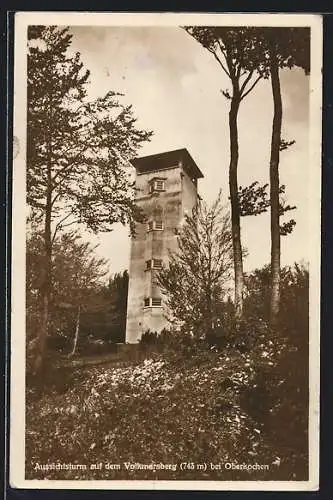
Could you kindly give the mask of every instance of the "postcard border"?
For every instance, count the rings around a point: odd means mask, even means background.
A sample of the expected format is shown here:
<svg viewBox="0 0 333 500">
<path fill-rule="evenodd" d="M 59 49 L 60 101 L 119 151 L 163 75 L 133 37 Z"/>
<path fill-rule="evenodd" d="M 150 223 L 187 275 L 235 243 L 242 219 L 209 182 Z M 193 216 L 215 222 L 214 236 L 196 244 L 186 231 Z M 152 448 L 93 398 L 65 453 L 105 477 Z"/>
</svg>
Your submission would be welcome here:
<svg viewBox="0 0 333 500">
<path fill-rule="evenodd" d="M 24 417 L 25 413 L 25 385 L 22 373 L 25 366 L 25 349 L 21 334 L 25 331 L 25 315 L 21 313 L 25 308 L 24 286 L 22 286 L 22 276 L 25 276 L 25 243 L 22 237 L 25 233 L 25 213 L 22 217 L 22 196 L 25 196 L 25 167 L 26 133 L 25 113 L 26 107 L 26 92 L 18 92 L 26 83 L 26 27 L 32 23 L 108 26 L 114 25 L 131 26 L 169 26 L 187 24 L 216 25 L 219 18 L 225 24 L 239 25 L 310 26 L 311 30 L 310 123 L 310 165 L 321 165 L 322 93 L 322 16 L 309 14 L 254 14 L 162 13 L 134 13 L 16 12 L 15 18 L 14 89 L 14 134 L 19 140 L 19 152 L 13 163 L 12 247 L 12 263 L 11 366 L 10 457 L 10 486 L 16 488 L 126 490 L 161 490 L 230 491 L 234 490 L 253 491 L 316 491 L 319 486 L 319 399 L 320 311 L 321 187 L 321 172 L 310 168 L 309 197 L 311 205 L 309 211 L 309 224 L 311 228 L 318 228 L 312 240 L 312 257 L 310 261 L 310 347 L 309 361 L 310 381 L 309 444 L 309 481 L 143 481 L 131 480 L 127 481 L 91 480 L 74 481 L 50 480 L 28 480 L 24 479 L 25 457 Z"/>
</svg>

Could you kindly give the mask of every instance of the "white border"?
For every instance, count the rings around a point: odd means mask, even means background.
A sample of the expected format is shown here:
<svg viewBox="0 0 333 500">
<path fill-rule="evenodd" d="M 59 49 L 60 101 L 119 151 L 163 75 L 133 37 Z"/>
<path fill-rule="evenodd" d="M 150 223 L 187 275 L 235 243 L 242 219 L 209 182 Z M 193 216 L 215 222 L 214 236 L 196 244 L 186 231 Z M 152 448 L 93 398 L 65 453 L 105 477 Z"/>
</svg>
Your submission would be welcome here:
<svg viewBox="0 0 333 500">
<path fill-rule="evenodd" d="M 13 162 L 12 255 L 11 376 L 10 449 L 10 486 L 18 488 L 66 489 L 173 490 L 224 490 L 313 491 L 319 489 L 319 362 L 320 340 L 320 279 L 321 175 L 321 157 L 322 49 L 322 19 L 320 15 L 297 14 L 231 14 L 187 13 L 84 13 L 20 12 L 15 14 L 14 87 L 14 134 L 19 140 L 19 152 Z M 309 481 L 145 481 L 131 480 L 127 481 L 103 480 L 28 480 L 24 479 L 25 459 L 25 345 L 24 339 L 25 325 L 25 201 L 26 107 L 26 79 L 27 69 L 26 60 L 27 28 L 29 24 L 77 25 L 102 26 L 145 26 L 212 25 L 311 26 L 311 47 L 309 165 L 316 166 L 310 170 L 309 193 L 309 235 L 311 235 L 310 284 L 310 392 L 309 437 L 310 458 L 309 463 Z"/>
</svg>

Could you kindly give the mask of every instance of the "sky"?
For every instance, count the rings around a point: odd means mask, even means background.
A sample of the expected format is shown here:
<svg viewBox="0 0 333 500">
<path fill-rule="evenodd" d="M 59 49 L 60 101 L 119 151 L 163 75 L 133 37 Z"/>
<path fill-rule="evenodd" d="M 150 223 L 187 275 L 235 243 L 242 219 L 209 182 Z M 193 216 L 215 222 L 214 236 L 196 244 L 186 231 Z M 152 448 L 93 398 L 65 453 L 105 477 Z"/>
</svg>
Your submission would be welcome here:
<svg viewBox="0 0 333 500">
<path fill-rule="evenodd" d="M 91 73 L 88 93 L 91 98 L 102 96 L 110 89 L 124 93 L 124 104 L 132 104 L 139 128 L 153 131 L 153 138 L 140 149 L 138 157 L 186 147 L 205 176 L 199 182 L 199 193 L 208 203 L 213 201 L 221 188 L 227 204 L 228 198 L 229 132 L 228 123 L 228 111 L 230 102 L 220 92 L 231 87 L 229 81 L 211 54 L 179 27 L 103 27 L 74 26 L 69 29 L 73 35 L 71 50 L 80 52 L 82 60 Z M 296 261 L 308 260 L 310 231 L 308 206 L 309 160 L 308 146 L 309 120 L 309 79 L 300 68 L 281 71 L 281 83 L 283 103 L 283 139 L 296 141 L 292 147 L 281 153 L 280 170 L 280 184 L 285 184 L 288 203 L 298 208 L 289 215 L 296 220 L 296 226 L 292 234 L 281 238 L 281 265 L 289 265 Z M 239 114 L 239 140 L 240 152 L 238 172 L 239 185 L 244 186 L 256 181 L 269 183 L 269 167 L 270 145 L 273 109 L 270 80 L 260 82 L 242 102 Z M 244 262 L 244 270 L 248 271 L 268 263 L 270 259 L 270 226 L 268 213 L 259 216 L 242 218 L 242 243 L 249 253 Z M 89 237 L 99 244 L 98 253 L 109 260 L 111 274 L 128 268 L 130 245 L 128 229 L 116 224 L 112 232 Z"/>
</svg>

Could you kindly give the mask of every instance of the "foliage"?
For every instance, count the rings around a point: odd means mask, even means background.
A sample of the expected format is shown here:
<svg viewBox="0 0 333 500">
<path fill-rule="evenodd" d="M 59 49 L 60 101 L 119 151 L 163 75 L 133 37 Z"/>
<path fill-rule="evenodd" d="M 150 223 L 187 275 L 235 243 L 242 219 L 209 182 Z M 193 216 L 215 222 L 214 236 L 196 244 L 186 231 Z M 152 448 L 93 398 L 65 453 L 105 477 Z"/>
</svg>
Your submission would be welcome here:
<svg viewBox="0 0 333 500">
<path fill-rule="evenodd" d="M 285 215 L 287 212 L 292 211 L 296 209 L 296 206 L 292 206 L 287 203 L 285 197 L 281 195 L 285 195 L 285 189 L 286 189 L 285 185 L 280 185 L 279 192 L 279 219 L 280 231 L 280 235 L 283 236 L 290 234 L 293 230 L 294 226 L 296 225 L 296 221 L 293 219 L 288 220 L 290 221 L 282 222 L 281 224 L 281 217 Z"/>
<path fill-rule="evenodd" d="M 277 364 L 268 372 L 258 372 L 257 377 L 262 387 L 262 394 L 267 394 L 264 398 L 271 409 L 266 425 L 267 431 L 270 435 L 272 442 L 278 443 L 283 451 L 290 447 L 294 450 L 298 449 L 299 463 L 307 464 L 308 400 L 309 375 L 308 371 L 309 339 L 309 274 L 306 264 L 296 264 L 281 269 L 281 301 L 278 322 L 273 332 L 275 338 L 285 346 Z M 246 314 L 252 317 L 260 317 L 267 322 L 269 318 L 270 308 L 269 300 L 270 276 L 270 266 L 252 272 L 246 279 L 247 296 L 245 300 L 245 308 Z M 286 428 L 290 429 L 289 433 L 284 432 Z"/>
<path fill-rule="evenodd" d="M 257 29 L 249 27 L 214 27 L 193 26 L 184 28 L 192 36 L 205 48 L 213 55 L 224 72 L 231 79 L 232 84 L 236 83 L 241 99 L 244 99 L 252 90 L 262 77 L 268 78 L 267 69 L 262 59 L 262 55 L 255 38 Z M 223 93 L 227 99 L 232 99 L 231 93 L 227 90 Z"/>
<path fill-rule="evenodd" d="M 147 330 L 142 336 L 140 340 L 140 349 L 147 354 L 162 353 L 170 361 L 177 363 L 183 360 L 191 360 L 198 366 L 202 360 L 206 360 L 205 352 L 203 347 L 206 346 L 204 331 L 196 332 L 197 335 L 193 334 L 193 331 L 184 326 L 178 329 L 172 328 L 168 329 L 164 328 L 161 332 Z"/>
<path fill-rule="evenodd" d="M 93 101 L 87 98 L 88 71 L 84 70 L 80 54 L 70 55 L 71 36 L 68 29 L 54 26 L 28 26 L 28 93 L 27 134 L 27 199 L 32 211 L 31 216 L 35 223 L 43 224 L 44 256 L 43 270 L 44 274 L 41 290 L 43 307 L 42 321 L 39 327 L 35 365 L 35 372 L 40 370 L 44 359 L 49 324 L 52 287 L 52 255 L 54 239 L 66 227 L 76 223 L 83 224 L 93 232 L 110 231 L 114 222 L 129 223 L 133 231 L 135 220 L 142 220 L 143 216 L 136 206 L 134 187 L 126 170 L 130 160 L 144 142 L 150 139 L 152 133 L 137 129 L 132 107 L 120 103 L 121 94 L 111 91 Z"/>
<path fill-rule="evenodd" d="M 280 68 L 302 67 L 307 74 L 310 70 L 310 28 L 274 28 L 258 28 L 257 41 L 259 49 L 263 54 L 263 60 L 270 75 L 274 110 L 273 114 L 269 172 L 270 180 L 270 196 L 271 258 L 270 321 L 273 326 L 277 323 L 280 305 L 280 278 L 281 256 L 280 237 L 291 232 L 295 224 L 293 219 L 283 224 L 281 230 L 280 221 L 281 212 L 280 199 L 280 183 L 279 174 L 280 152 L 289 147 L 293 142 L 288 142 L 281 139 L 283 112 L 283 106 L 280 79 Z"/>
<path fill-rule="evenodd" d="M 152 331 L 149 329 L 142 334 L 140 341 L 141 344 L 155 344 L 157 341 L 158 336 L 158 332 L 156 331 Z"/>
<path fill-rule="evenodd" d="M 241 102 L 255 87 L 261 78 L 268 76 L 267 67 L 253 36 L 253 29 L 248 27 L 213 27 L 191 26 L 184 29 L 212 54 L 217 62 L 229 79 L 232 87 L 231 92 L 227 89 L 222 91 L 225 98 L 230 100 L 229 121 L 230 147 L 229 178 L 229 184 L 231 208 L 231 222 L 234 268 L 234 305 L 236 318 L 240 321 L 243 311 L 243 254 L 241 240 L 241 227 L 240 222 L 241 210 L 239 197 L 238 182 L 239 143 L 238 134 L 238 115 Z"/>
<path fill-rule="evenodd" d="M 98 257 L 95 252 L 97 245 L 93 246 L 90 242 L 84 241 L 78 233 L 73 231 L 69 233 L 63 233 L 54 243 L 53 268 L 53 283 L 52 296 L 54 303 L 61 305 L 66 303 L 73 306 L 91 304 L 92 300 L 92 293 L 99 289 L 105 280 L 108 270 L 108 261 L 102 257 Z"/>
<path fill-rule="evenodd" d="M 49 337 L 53 338 L 53 346 L 68 346 L 68 341 L 74 337 L 75 316 L 78 306 L 84 311 L 105 308 L 106 301 L 101 301 L 100 290 L 108 270 L 106 259 L 96 256 L 95 251 L 96 247 L 85 241 L 75 232 L 63 234 L 55 239 L 53 246 L 52 270 L 53 284 L 50 307 L 50 320 Z M 27 268 L 26 292 L 27 304 L 27 337 L 29 341 L 36 336 L 42 312 L 41 297 L 41 288 L 43 280 L 43 239 L 39 232 L 33 232 L 27 240 Z"/>
<path fill-rule="evenodd" d="M 298 454 L 299 447 L 293 448 L 294 442 L 286 446 L 271 438 L 282 423 L 276 421 L 271 429 L 270 409 L 277 401 L 263 398 L 260 386 L 256 391 L 259 370 L 270 378 L 282 345 L 277 352 L 277 343 L 270 340 L 261 346 L 264 337 L 260 337 L 254 349 L 245 353 L 235 348 L 218 353 L 211 351 L 198 351 L 190 357 L 179 355 L 177 359 L 166 356 L 149 357 L 140 363 L 120 362 L 107 366 L 87 368 L 84 372 L 74 372 L 72 384 L 63 391 L 46 393 L 38 400 L 28 396 L 27 415 L 26 463 L 28 478 L 65 479 L 158 479 L 273 480 L 306 479 L 306 469 Z M 87 464 L 87 470 L 53 470 L 45 471 L 33 470 L 36 463 L 58 462 Z M 176 470 L 143 470 L 125 471 L 124 462 L 141 463 L 168 463 L 177 464 Z M 267 471 L 225 470 L 225 462 L 244 463 L 265 463 L 271 468 Z M 207 470 L 180 469 L 180 463 L 186 461 L 208 465 Z M 121 470 L 107 470 L 105 463 L 121 464 Z M 103 463 L 101 470 L 89 470 L 90 464 Z M 221 470 L 211 470 L 209 463 L 222 464 Z M 274 465 L 280 459 L 283 466 Z"/>
<path fill-rule="evenodd" d="M 240 211 L 240 216 L 258 215 L 262 213 L 266 212 L 270 204 L 267 191 L 268 184 L 260 185 L 257 180 L 248 186 L 243 187 L 239 185 L 238 197 L 239 195 Z"/>
<path fill-rule="evenodd" d="M 219 333 L 224 336 L 224 343 L 201 341 L 184 331 L 145 332 L 140 347 L 132 346 L 120 357 L 116 355 L 99 365 L 95 364 L 79 369 L 58 368 L 57 384 L 51 383 L 38 398 L 34 388 L 28 386 L 27 403 L 26 478 L 55 479 L 153 479 L 272 480 L 307 480 L 308 350 L 307 324 L 308 276 L 305 266 L 296 265 L 283 270 L 282 314 L 279 329 L 272 330 L 265 319 L 258 317 L 260 306 L 269 286 L 267 267 L 248 276 L 245 315 L 242 321 L 236 323 L 229 307 L 225 308 Z M 52 462 L 85 464 L 88 470 L 35 470 L 35 464 Z M 124 462 L 176 464 L 175 470 L 126 470 Z M 269 470 L 225 470 L 226 463 L 269 464 Z M 207 470 L 187 468 L 180 470 L 180 462 L 208 465 Z M 105 468 L 106 463 L 122 464 L 120 470 Z M 209 463 L 222 464 L 221 469 L 210 469 Z M 101 462 L 101 469 L 89 469 L 90 465 Z M 129 351 L 140 352 L 131 362 Z M 148 349 L 149 344 L 157 347 L 153 352 Z M 250 307 L 249 296 L 256 307 Z"/>
<path fill-rule="evenodd" d="M 308 267 L 303 263 L 296 263 L 292 266 L 287 266 L 281 269 L 281 300 L 280 323 L 288 326 L 295 330 L 307 331 L 308 327 L 308 316 L 309 300 L 308 296 L 309 284 L 309 274 Z M 257 269 L 245 276 L 245 306 L 248 316 L 262 318 L 267 322 L 269 319 L 269 292 L 271 275 L 269 264 L 261 269 Z"/>
<path fill-rule="evenodd" d="M 111 298 L 112 308 L 114 315 L 114 328 L 118 330 L 118 337 L 119 341 L 123 341 L 125 338 L 126 322 L 127 308 L 128 290 L 129 278 L 128 271 L 126 270 L 122 273 L 116 273 L 110 281 L 108 286 L 111 294 Z"/>
<path fill-rule="evenodd" d="M 239 186 L 238 192 L 240 208 L 240 216 L 247 216 L 252 215 L 256 216 L 261 214 L 267 212 L 270 206 L 270 199 L 267 190 L 268 184 L 261 185 L 256 181 L 246 187 Z M 296 209 L 296 206 L 292 206 L 287 203 L 284 196 L 286 188 L 286 185 L 280 185 L 279 192 L 280 199 L 279 204 L 279 216 L 280 218 L 288 212 Z M 293 219 L 280 224 L 280 235 L 284 236 L 291 233 L 297 222 Z M 282 147 L 285 149 L 295 141 L 290 141 L 287 146 Z"/>
<path fill-rule="evenodd" d="M 259 186 L 256 182 L 248 188 L 238 190 L 237 174 L 239 151 L 237 118 L 241 102 L 254 88 L 261 79 L 271 77 L 274 106 L 274 115 L 271 148 L 270 171 L 270 193 L 272 254 L 271 318 L 275 318 L 279 305 L 280 238 L 280 236 L 291 233 L 296 221 L 292 219 L 280 225 L 279 184 L 279 153 L 292 145 L 294 141 L 281 140 L 282 106 L 279 77 L 279 68 L 302 67 L 307 75 L 310 70 L 310 28 L 252 27 L 217 27 L 191 26 L 184 29 L 212 54 L 219 65 L 230 81 L 233 90 L 226 89 L 221 92 L 230 102 L 229 120 L 230 138 L 230 153 L 229 176 L 231 211 L 235 281 L 235 311 L 238 319 L 242 317 L 243 303 L 243 270 L 240 221 L 240 215 L 256 215 L 265 211 L 265 186 Z"/>
<path fill-rule="evenodd" d="M 70 57 L 69 52 L 72 37 L 67 28 L 60 29 L 54 26 L 31 26 L 28 31 L 29 44 L 28 65 L 28 149 L 27 192 L 29 205 L 43 218 L 45 213 L 45 192 L 51 196 L 52 216 L 56 232 L 74 219 L 85 224 L 94 231 L 108 231 L 114 222 L 130 222 L 136 212 L 133 189 L 131 190 L 124 167 L 135 154 L 142 143 L 150 138 L 151 132 L 137 130 L 131 106 L 126 106 L 120 103 L 121 94 L 111 91 L 91 102 L 87 98 L 87 85 L 89 81 L 89 71 L 84 70 L 79 53 Z M 48 184 L 47 173 L 49 167 L 51 178 Z"/>
<path fill-rule="evenodd" d="M 286 68 L 291 69 L 296 66 L 302 68 L 307 75 L 310 71 L 310 28 L 306 27 L 258 27 L 254 28 L 250 28 L 256 44 L 256 48 L 262 70 L 266 72 L 268 77 L 270 69 L 272 49 L 276 54 L 278 65 L 281 69 Z"/>
<path fill-rule="evenodd" d="M 98 349 L 102 353 L 104 348 L 109 349 L 108 343 L 124 342 L 125 338 L 127 306 L 128 276 L 128 271 L 126 270 L 122 273 L 117 273 L 109 279 L 108 284 L 103 286 L 100 293 L 101 307 L 94 310 L 90 310 L 84 315 L 82 327 L 82 332 L 83 342 L 81 345 L 81 352 L 85 352 L 89 354 Z M 98 348 L 97 340 L 104 342 L 104 346 L 100 343 Z"/>
<path fill-rule="evenodd" d="M 108 271 L 108 262 L 103 258 L 98 257 L 95 252 L 97 247 L 85 241 L 75 232 L 69 232 L 57 237 L 54 242 L 54 247 L 52 267 L 53 281 L 54 285 L 50 310 L 50 321 L 48 347 L 59 352 L 67 351 L 73 342 L 77 310 L 80 306 L 80 327 L 78 348 L 79 352 L 91 355 L 97 352 L 101 353 L 110 349 L 110 342 L 122 342 L 125 337 L 127 302 L 128 272 L 117 273 L 106 282 L 106 275 Z M 38 233 L 33 232 L 27 242 L 27 279 L 26 284 L 27 296 L 27 339 L 29 343 L 36 335 L 42 312 L 40 290 L 43 277 L 42 272 L 43 255 L 42 246 L 42 239 Z"/>
<path fill-rule="evenodd" d="M 210 208 L 202 201 L 198 203 L 191 216 L 186 216 L 184 224 L 178 236 L 178 250 L 170 254 L 168 267 L 164 267 L 157 275 L 157 281 L 165 298 L 165 303 L 169 312 L 170 320 L 179 325 L 186 324 L 187 328 L 195 332 L 199 330 L 208 331 L 212 329 L 217 318 L 219 308 L 224 296 L 229 281 L 232 264 L 232 248 L 230 226 L 230 220 L 222 203 L 220 195 Z"/>
</svg>

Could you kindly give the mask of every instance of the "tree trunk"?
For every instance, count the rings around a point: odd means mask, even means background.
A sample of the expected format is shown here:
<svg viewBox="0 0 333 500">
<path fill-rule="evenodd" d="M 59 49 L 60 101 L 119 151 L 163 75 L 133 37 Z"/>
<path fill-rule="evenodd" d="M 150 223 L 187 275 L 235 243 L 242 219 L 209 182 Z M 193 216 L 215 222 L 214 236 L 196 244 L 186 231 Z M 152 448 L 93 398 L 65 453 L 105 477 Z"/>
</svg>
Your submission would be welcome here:
<svg viewBox="0 0 333 500">
<path fill-rule="evenodd" d="M 270 196 L 271 210 L 270 214 L 271 234 L 271 287 L 270 310 L 270 321 L 273 327 L 276 323 L 278 318 L 280 301 L 280 230 L 279 197 L 279 190 L 280 186 L 279 179 L 279 163 L 281 136 L 282 118 L 282 104 L 279 73 L 279 68 L 277 58 L 273 48 L 270 55 L 271 59 L 271 82 L 274 105 L 274 113 L 272 129 L 270 165 Z"/>
<path fill-rule="evenodd" d="M 207 292 L 207 314 L 205 320 L 205 324 L 206 324 L 205 328 L 206 332 L 206 336 L 210 336 L 212 334 L 213 330 L 213 323 L 212 304 L 212 296 L 211 287 L 209 284 Z"/>
<path fill-rule="evenodd" d="M 78 307 L 76 321 L 76 325 L 74 341 L 72 352 L 70 353 L 70 357 L 74 356 L 77 346 L 79 334 L 80 320 L 80 315 L 81 309 L 80 304 Z"/>
<path fill-rule="evenodd" d="M 34 366 L 34 372 L 38 373 L 42 370 L 44 362 L 47 341 L 49 321 L 50 298 L 51 294 L 52 252 L 51 223 L 52 206 L 51 201 L 52 192 L 51 175 L 51 163 L 47 167 L 47 187 L 45 213 L 44 234 L 44 277 L 41 289 L 42 314 L 41 323 L 38 334 L 37 351 Z"/>
<path fill-rule="evenodd" d="M 213 333 L 213 329 L 212 300 L 212 246 L 211 237 L 212 227 L 208 227 L 208 231 L 206 227 L 206 234 L 208 242 L 208 271 L 207 294 L 207 331 L 209 336 Z"/>
<path fill-rule="evenodd" d="M 234 270 L 234 304 L 236 321 L 241 319 L 243 311 L 243 265 L 241 239 L 240 228 L 240 211 L 238 193 L 238 186 L 237 173 L 239 153 L 238 148 L 238 134 L 237 119 L 240 102 L 240 98 L 237 91 L 234 90 L 229 115 L 230 145 L 229 185 L 231 205 L 232 238 L 233 248 Z"/>
</svg>

